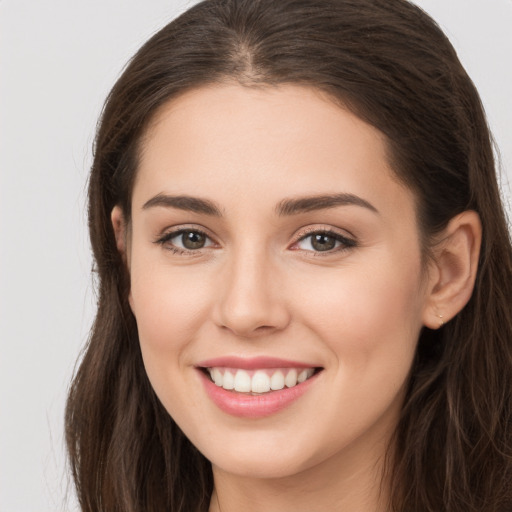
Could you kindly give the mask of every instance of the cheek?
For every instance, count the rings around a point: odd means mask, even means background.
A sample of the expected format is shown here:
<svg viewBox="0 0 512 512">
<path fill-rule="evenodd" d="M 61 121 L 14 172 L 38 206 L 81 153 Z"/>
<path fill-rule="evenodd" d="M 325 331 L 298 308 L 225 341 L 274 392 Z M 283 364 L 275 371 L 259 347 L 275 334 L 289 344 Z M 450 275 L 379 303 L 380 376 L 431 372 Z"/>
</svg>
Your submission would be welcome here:
<svg viewBox="0 0 512 512">
<path fill-rule="evenodd" d="M 379 265 L 375 265 L 373 272 L 361 272 L 356 268 L 346 268 L 341 271 L 330 274 L 328 280 L 323 281 L 316 280 L 309 283 L 314 293 L 302 294 L 306 299 L 301 306 L 304 322 L 312 330 L 316 331 L 329 346 L 339 365 L 346 366 L 353 372 L 367 372 L 370 367 L 376 370 L 376 374 L 383 372 L 400 374 L 399 368 L 407 372 L 410 366 L 414 353 L 421 326 L 423 303 L 419 260 L 404 266 L 388 263 L 384 259 L 380 259 Z M 309 282 L 303 280 L 302 284 L 307 287 Z"/>
<path fill-rule="evenodd" d="M 326 376 L 330 393 L 319 398 L 317 407 L 323 407 L 331 422 L 346 426 L 346 438 L 329 429 L 324 435 L 334 447 L 365 432 L 371 425 L 388 424 L 390 431 L 397 420 L 403 398 L 404 387 L 409 375 L 421 326 L 421 296 L 418 290 L 420 279 L 419 267 L 411 266 L 405 272 L 389 267 L 364 275 L 354 268 L 350 271 L 333 274 L 320 288 L 316 279 L 315 293 L 307 294 L 307 300 L 303 302 L 301 312 L 303 324 L 321 340 L 330 353 Z"/>
<path fill-rule="evenodd" d="M 197 275 L 183 270 L 177 271 L 161 264 L 151 264 L 149 257 L 132 260 L 131 271 L 131 300 L 132 310 L 136 319 L 141 351 L 146 373 L 157 396 L 172 417 L 181 418 L 191 410 L 195 410 L 195 416 L 202 414 L 195 395 L 180 392 L 195 384 L 186 380 L 191 378 L 193 373 L 189 371 L 191 363 L 190 348 L 200 337 L 200 332 L 209 304 L 209 291 L 205 286 L 201 286 Z"/>
<path fill-rule="evenodd" d="M 188 272 L 181 269 L 177 271 L 165 265 L 152 263 L 148 258 L 133 259 L 131 270 L 131 304 L 137 323 L 141 348 L 149 377 L 157 368 L 170 365 L 175 367 L 186 364 L 185 351 L 188 345 L 196 339 L 209 307 L 209 290 L 195 273 Z"/>
</svg>

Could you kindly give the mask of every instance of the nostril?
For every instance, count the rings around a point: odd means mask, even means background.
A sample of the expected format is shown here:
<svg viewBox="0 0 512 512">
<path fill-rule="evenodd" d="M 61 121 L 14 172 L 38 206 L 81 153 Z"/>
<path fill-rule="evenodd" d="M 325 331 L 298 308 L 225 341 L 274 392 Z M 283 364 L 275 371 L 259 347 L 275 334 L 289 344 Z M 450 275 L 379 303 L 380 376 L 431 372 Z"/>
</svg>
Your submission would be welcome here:
<svg viewBox="0 0 512 512">
<path fill-rule="evenodd" d="M 275 330 L 275 327 L 263 325 L 256 328 L 255 331 L 262 332 L 266 332 L 270 331 Z"/>
<path fill-rule="evenodd" d="M 272 326 L 268 325 L 264 325 L 253 327 L 249 327 L 241 325 L 236 325 L 233 323 L 229 325 L 221 325 L 222 330 L 227 330 L 231 332 L 240 338 L 244 338 L 248 339 L 271 334 L 279 328 Z"/>
</svg>

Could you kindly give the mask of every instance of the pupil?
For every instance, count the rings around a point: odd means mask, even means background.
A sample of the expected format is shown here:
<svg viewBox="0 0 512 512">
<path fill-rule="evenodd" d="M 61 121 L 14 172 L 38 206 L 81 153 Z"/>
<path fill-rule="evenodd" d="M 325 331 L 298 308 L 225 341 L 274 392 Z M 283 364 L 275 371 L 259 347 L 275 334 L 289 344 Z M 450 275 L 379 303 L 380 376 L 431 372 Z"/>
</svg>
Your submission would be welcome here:
<svg viewBox="0 0 512 512">
<path fill-rule="evenodd" d="M 188 249 L 198 249 L 204 247 L 205 243 L 205 236 L 200 233 L 190 231 L 183 233 L 182 238 L 182 242 L 184 247 Z"/>
<path fill-rule="evenodd" d="M 318 234 L 313 236 L 312 244 L 313 248 L 319 251 L 325 251 L 330 250 L 334 248 L 336 242 L 334 238 L 327 235 L 322 234 Z"/>
</svg>

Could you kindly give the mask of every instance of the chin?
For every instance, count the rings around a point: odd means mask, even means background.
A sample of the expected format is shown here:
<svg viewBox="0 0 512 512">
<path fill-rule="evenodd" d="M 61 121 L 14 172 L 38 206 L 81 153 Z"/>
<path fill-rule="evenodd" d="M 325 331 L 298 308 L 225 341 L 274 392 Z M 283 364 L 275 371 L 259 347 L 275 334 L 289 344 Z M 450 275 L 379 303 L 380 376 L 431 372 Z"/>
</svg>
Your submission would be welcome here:
<svg viewBox="0 0 512 512">
<path fill-rule="evenodd" d="M 275 452 L 270 456 L 266 451 L 250 456 L 253 454 L 226 454 L 211 461 L 214 468 L 229 474 L 244 478 L 257 479 L 280 479 L 294 476 L 309 468 L 307 461 L 301 460 L 297 457 L 290 457 L 283 453 L 276 454 Z"/>
</svg>

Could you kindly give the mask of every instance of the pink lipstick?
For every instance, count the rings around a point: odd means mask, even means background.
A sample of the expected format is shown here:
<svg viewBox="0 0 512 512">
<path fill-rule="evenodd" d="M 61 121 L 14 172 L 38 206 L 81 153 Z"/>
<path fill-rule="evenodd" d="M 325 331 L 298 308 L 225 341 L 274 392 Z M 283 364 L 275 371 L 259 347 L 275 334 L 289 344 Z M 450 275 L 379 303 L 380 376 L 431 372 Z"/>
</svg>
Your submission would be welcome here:
<svg viewBox="0 0 512 512">
<path fill-rule="evenodd" d="M 198 370 L 206 392 L 210 399 L 223 411 L 231 415 L 247 418 L 253 418 L 264 417 L 278 412 L 289 406 L 307 392 L 314 383 L 320 371 L 319 367 L 306 363 L 275 358 L 261 357 L 253 358 L 225 357 L 203 361 L 196 366 Z"/>
</svg>

